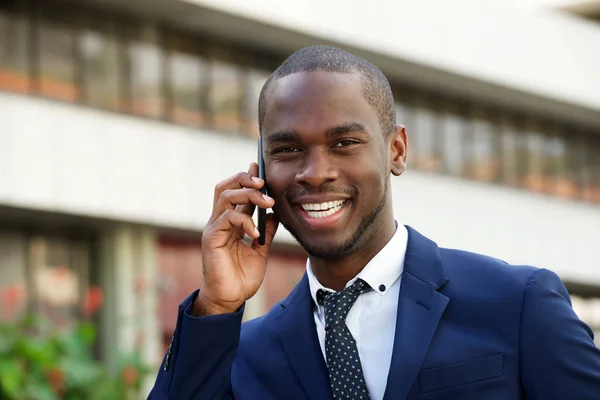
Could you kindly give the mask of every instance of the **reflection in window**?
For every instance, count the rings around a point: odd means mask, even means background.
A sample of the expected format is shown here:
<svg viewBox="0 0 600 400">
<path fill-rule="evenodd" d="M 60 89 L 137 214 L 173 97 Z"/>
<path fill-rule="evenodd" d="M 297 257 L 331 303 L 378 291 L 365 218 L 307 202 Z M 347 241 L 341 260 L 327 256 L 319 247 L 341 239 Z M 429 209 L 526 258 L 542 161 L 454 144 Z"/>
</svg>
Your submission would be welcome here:
<svg viewBox="0 0 600 400">
<path fill-rule="evenodd" d="M 567 167 L 568 156 L 566 139 L 562 132 L 553 132 L 545 137 L 544 156 L 544 163 L 546 180 L 548 185 L 547 190 L 552 194 L 567 198 L 573 198 L 577 197 L 577 188 L 574 182 L 567 175 L 568 170 Z"/>
<path fill-rule="evenodd" d="M 437 113 L 431 108 L 420 105 L 414 108 L 413 146 L 413 154 L 415 154 L 415 165 L 417 168 L 429 171 L 440 171 L 442 164 L 439 150 L 440 140 L 437 130 L 438 126 Z"/>
<path fill-rule="evenodd" d="M 140 37 L 133 40 L 129 43 L 128 50 L 129 64 L 130 94 L 131 102 L 130 106 L 133 113 L 139 115 L 156 118 L 163 117 L 164 103 L 162 93 L 162 66 L 161 51 L 157 43 L 157 32 L 153 29 L 149 28 L 147 29 L 142 29 Z"/>
<path fill-rule="evenodd" d="M 583 196 L 584 200 L 598 204 L 600 204 L 600 140 L 595 136 L 587 136 L 585 139 L 585 144 L 583 154 L 584 166 L 583 175 L 584 181 Z"/>
<path fill-rule="evenodd" d="M 213 60 L 211 71 L 212 78 L 210 92 L 210 99 L 211 109 L 214 114 L 213 121 L 215 129 L 230 132 L 239 132 L 242 118 L 241 111 L 241 107 L 243 100 L 243 83 L 240 68 L 233 64 L 218 60 Z"/>
<path fill-rule="evenodd" d="M 74 37 L 72 29 L 70 25 L 57 19 L 46 18 L 42 20 L 38 28 L 38 38 L 40 71 L 39 90 L 42 95 L 49 97 L 67 101 L 76 101 L 79 97 L 79 90 L 75 83 L 74 44 Z"/>
<path fill-rule="evenodd" d="M 187 125 L 196 126 L 202 126 L 207 124 L 208 118 L 207 92 L 209 72 L 207 63 L 198 55 L 179 51 L 175 51 L 170 55 L 169 62 L 169 69 L 170 87 L 172 99 L 172 118 L 175 122 Z"/>
<path fill-rule="evenodd" d="M 26 240 L 25 236 L 17 232 L 5 231 L 0 231 L 0 321 L 16 318 L 25 311 L 28 297 L 26 267 Z"/>
<path fill-rule="evenodd" d="M 8 13 L 0 10 L 0 89 L 4 89 L 12 91 L 24 93 L 29 91 L 30 85 L 30 66 L 28 57 L 30 49 L 30 27 L 29 22 L 26 18 L 19 14 Z"/>
<path fill-rule="evenodd" d="M 248 71 L 245 77 L 246 86 L 245 89 L 244 114 L 244 126 L 246 134 L 257 139 L 259 135 L 258 106 L 258 102 L 261 90 L 269 75 L 268 71 L 253 68 Z"/>
<path fill-rule="evenodd" d="M 544 173 L 545 151 L 545 137 L 536 127 L 530 126 L 523 132 L 525 141 L 527 156 L 527 164 L 526 173 L 521 183 L 525 189 L 536 192 L 543 192 L 548 186 L 547 178 Z"/>
<path fill-rule="evenodd" d="M 562 131 L 566 145 L 566 152 L 565 171 L 563 175 L 562 180 L 566 181 L 568 186 L 572 188 L 574 198 L 580 199 L 582 196 L 583 183 L 582 164 L 583 160 L 584 142 L 581 136 L 578 132 L 570 130 Z M 558 190 L 560 196 L 565 196 L 564 191 L 562 190 Z"/>
<path fill-rule="evenodd" d="M 416 131 L 413 129 L 414 123 L 414 115 L 412 111 L 412 107 L 408 104 L 404 102 L 396 102 L 395 106 L 396 112 L 396 124 L 404 126 L 406 128 L 408 145 L 407 158 L 406 160 L 408 168 L 412 168 L 416 163 L 416 152 L 413 151 L 413 147 L 414 137 L 416 135 Z"/>
<path fill-rule="evenodd" d="M 396 114 L 396 124 L 405 126 L 408 131 L 408 125 L 412 125 L 412 121 L 413 115 L 411 107 L 406 103 L 398 102 L 395 104 Z"/>
<path fill-rule="evenodd" d="M 443 145 L 444 150 L 442 155 L 446 171 L 457 176 L 462 176 L 465 172 L 465 164 L 464 151 L 468 136 L 468 125 L 466 117 L 458 108 L 450 108 L 444 114 L 442 118 L 441 125 Z"/>
<path fill-rule="evenodd" d="M 475 179 L 486 182 L 495 182 L 499 177 L 500 168 L 499 161 L 499 151 L 497 141 L 498 137 L 496 129 L 496 125 L 485 116 L 480 114 L 473 115 L 470 125 L 471 135 L 469 142 L 469 153 L 467 169 L 467 175 Z"/>
<path fill-rule="evenodd" d="M 33 286 L 32 290 L 37 310 L 50 318 L 55 325 L 61 328 L 69 328 L 79 317 L 81 301 L 88 288 L 89 280 L 89 246 L 84 240 L 73 240 L 51 237 L 39 236 L 31 239 L 28 246 L 28 254 Z"/>
<path fill-rule="evenodd" d="M 79 38 L 79 46 L 81 59 L 83 70 L 83 79 L 85 90 L 85 94 L 87 103 L 95 107 L 117 110 L 120 106 L 121 71 L 120 66 L 122 66 L 117 40 L 106 32 L 98 30 L 86 29 Z"/>
</svg>

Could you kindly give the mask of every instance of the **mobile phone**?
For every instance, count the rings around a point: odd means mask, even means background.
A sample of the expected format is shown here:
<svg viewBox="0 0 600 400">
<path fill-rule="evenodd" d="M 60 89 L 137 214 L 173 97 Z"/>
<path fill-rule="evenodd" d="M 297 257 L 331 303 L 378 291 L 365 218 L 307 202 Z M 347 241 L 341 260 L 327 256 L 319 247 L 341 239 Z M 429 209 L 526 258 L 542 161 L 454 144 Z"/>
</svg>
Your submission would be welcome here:
<svg viewBox="0 0 600 400">
<path fill-rule="evenodd" d="M 263 195 L 267 195 L 267 188 L 265 172 L 265 168 L 263 156 L 262 142 L 262 138 L 258 138 L 258 160 L 259 176 L 265 183 L 260 190 Z M 263 208 L 257 207 L 258 217 L 258 228 L 260 236 L 259 235 L 258 241 L 259 245 L 264 245 L 266 237 L 266 216 L 267 210 Z"/>
</svg>

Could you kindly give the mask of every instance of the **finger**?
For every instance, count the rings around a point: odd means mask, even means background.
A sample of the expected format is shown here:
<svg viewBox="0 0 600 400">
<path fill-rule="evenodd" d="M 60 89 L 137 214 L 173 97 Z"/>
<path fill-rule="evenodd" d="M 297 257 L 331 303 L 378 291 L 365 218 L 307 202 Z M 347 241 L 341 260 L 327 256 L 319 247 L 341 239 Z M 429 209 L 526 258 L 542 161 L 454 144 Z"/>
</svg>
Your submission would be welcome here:
<svg viewBox="0 0 600 400">
<path fill-rule="evenodd" d="M 224 191 L 221 196 L 213 211 L 217 215 L 219 215 L 227 210 L 234 210 L 237 206 L 251 204 L 264 208 L 271 208 L 274 204 L 274 200 L 268 196 L 264 195 L 256 189 L 244 188 L 245 189 L 228 190 Z"/>
<path fill-rule="evenodd" d="M 258 190 L 262 188 L 264 184 L 263 180 L 246 172 L 241 172 L 220 182 L 215 186 L 213 205 L 217 205 L 216 204 L 224 191 L 228 190 L 246 188 L 252 188 Z M 254 173 L 254 169 L 251 165 L 249 169 Z"/>
<path fill-rule="evenodd" d="M 259 232 L 251 217 L 245 214 L 240 213 L 233 210 L 227 210 L 205 231 L 207 238 L 210 242 L 209 246 L 213 248 L 217 248 L 225 246 L 229 243 L 232 238 L 237 239 L 243 238 L 245 234 L 254 239 L 259 238 Z"/>
<path fill-rule="evenodd" d="M 248 203 L 248 204 L 236 206 L 236 211 L 247 214 L 248 215 L 253 215 L 255 209 L 255 205 L 252 203 Z M 258 176 L 258 166 L 256 163 L 252 162 L 249 166 L 248 170 L 248 174 L 252 176 Z"/>
<path fill-rule="evenodd" d="M 262 257 L 266 259 L 269 253 L 270 248 L 279 225 L 279 221 L 274 213 L 267 214 L 266 227 L 265 244 L 261 246 L 259 243 L 257 238 L 253 241 L 252 246 Z"/>
<path fill-rule="evenodd" d="M 249 166 L 248 173 L 249 175 L 253 176 L 258 177 L 259 169 L 258 164 L 254 162 L 251 162 Z"/>
</svg>

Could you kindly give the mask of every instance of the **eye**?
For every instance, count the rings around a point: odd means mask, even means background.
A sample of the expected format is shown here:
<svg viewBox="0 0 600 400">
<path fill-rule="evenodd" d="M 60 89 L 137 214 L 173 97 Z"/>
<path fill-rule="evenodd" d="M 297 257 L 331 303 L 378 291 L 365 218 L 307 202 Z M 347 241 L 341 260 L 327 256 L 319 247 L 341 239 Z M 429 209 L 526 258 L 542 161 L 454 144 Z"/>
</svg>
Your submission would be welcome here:
<svg viewBox="0 0 600 400">
<path fill-rule="evenodd" d="M 353 145 L 360 143 L 359 142 L 355 140 L 345 139 L 337 142 L 335 142 L 337 143 L 333 146 L 338 148 L 343 147 L 347 147 Z"/>
<path fill-rule="evenodd" d="M 293 153 L 301 151 L 299 148 L 291 146 L 286 146 L 288 147 L 284 147 L 274 150 L 273 152 L 274 154 L 279 153 Z"/>
</svg>

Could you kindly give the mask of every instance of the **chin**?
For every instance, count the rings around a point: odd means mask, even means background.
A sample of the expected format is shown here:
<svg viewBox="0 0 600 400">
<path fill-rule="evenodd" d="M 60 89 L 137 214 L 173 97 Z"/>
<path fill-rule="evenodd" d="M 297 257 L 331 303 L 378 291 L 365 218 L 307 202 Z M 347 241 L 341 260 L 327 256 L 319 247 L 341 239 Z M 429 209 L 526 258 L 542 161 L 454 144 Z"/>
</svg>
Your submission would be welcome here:
<svg viewBox="0 0 600 400">
<path fill-rule="evenodd" d="M 323 241 L 316 241 L 314 236 L 307 240 L 304 240 L 294 232 L 288 229 L 299 243 L 310 256 L 320 258 L 330 259 L 341 258 L 350 255 L 353 251 L 358 240 L 357 236 L 353 236 L 343 241 L 338 240 L 329 242 Z"/>
</svg>

